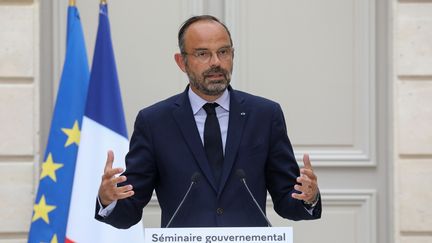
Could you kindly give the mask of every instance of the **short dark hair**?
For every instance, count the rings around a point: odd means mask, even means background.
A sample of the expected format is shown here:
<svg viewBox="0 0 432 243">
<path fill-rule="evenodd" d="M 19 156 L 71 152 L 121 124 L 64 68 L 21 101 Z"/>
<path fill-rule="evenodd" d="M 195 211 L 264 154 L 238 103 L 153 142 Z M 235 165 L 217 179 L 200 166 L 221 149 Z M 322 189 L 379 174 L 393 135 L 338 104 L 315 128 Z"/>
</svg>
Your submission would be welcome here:
<svg viewBox="0 0 432 243">
<path fill-rule="evenodd" d="M 181 54 L 185 53 L 185 43 L 184 35 L 189 26 L 196 22 L 201 21 L 213 21 L 218 23 L 223 26 L 226 31 L 227 31 L 230 41 L 231 47 L 233 44 L 230 32 L 226 25 L 223 23 L 217 18 L 213 16 L 209 15 L 198 15 L 200 16 L 195 16 L 191 17 L 184 22 L 181 26 L 178 33 L 178 43 Z"/>
</svg>

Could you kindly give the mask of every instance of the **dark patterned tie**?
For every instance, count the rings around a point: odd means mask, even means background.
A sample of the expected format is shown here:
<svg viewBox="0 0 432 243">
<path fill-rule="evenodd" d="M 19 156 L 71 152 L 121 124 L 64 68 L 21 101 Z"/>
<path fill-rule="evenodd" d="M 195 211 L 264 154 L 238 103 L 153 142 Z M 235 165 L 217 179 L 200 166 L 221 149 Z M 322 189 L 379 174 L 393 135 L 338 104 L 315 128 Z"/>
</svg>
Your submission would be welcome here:
<svg viewBox="0 0 432 243">
<path fill-rule="evenodd" d="M 223 152 L 223 147 L 222 143 L 221 132 L 217 116 L 216 115 L 215 108 L 219 105 L 215 103 L 208 103 L 203 106 L 203 109 L 207 112 L 207 116 L 204 127 L 204 146 L 208 160 L 212 169 L 215 179 L 216 185 L 219 186 L 220 179 L 222 170 L 222 164 L 224 159 Z"/>
</svg>

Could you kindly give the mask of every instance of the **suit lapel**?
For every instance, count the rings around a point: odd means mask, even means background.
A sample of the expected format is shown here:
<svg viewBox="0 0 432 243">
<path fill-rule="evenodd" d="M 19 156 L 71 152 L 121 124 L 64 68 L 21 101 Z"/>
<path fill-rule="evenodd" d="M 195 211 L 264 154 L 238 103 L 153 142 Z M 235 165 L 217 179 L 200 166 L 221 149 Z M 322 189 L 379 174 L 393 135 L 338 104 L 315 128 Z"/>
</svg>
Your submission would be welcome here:
<svg viewBox="0 0 432 243">
<path fill-rule="evenodd" d="M 223 165 L 222 175 L 219 187 L 218 196 L 220 195 L 231 172 L 237 153 L 241 140 L 245 122 L 248 116 L 248 111 L 244 104 L 244 99 L 234 90 L 230 89 L 230 101 L 229 122 L 228 127 L 227 138 L 225 148 L 225 157 Z"/>
<path fill-rule="evenodd" d="M 213 175 L 206 156 L 204 149 L 196 124 L 193 113 L 188 96 L 188 87 L 186 90 L 183 94 L 182 93 L 176 103 L 176 107 L 173 112 L 174 119 L 175 119 L 182 133 L 184 139 L 190 150 L 194 156 L 199 166 L 213 188 L 216 192 L 218 191 L 214 181 Z"/>
</svg>

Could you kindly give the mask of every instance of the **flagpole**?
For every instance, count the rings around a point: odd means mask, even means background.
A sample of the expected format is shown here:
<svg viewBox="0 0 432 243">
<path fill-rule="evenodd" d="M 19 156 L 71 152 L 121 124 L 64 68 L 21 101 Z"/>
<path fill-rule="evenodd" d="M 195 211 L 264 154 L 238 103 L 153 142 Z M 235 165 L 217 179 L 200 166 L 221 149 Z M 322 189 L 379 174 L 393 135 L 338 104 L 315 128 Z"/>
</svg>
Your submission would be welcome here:
<svg viewBox="0 0 432 243">
<path fill-rule="evenodd" d="M 69 6 L 75 6 L 76 5 L 76 1 L 74 0 L 69 0 Z"/>
</svg>

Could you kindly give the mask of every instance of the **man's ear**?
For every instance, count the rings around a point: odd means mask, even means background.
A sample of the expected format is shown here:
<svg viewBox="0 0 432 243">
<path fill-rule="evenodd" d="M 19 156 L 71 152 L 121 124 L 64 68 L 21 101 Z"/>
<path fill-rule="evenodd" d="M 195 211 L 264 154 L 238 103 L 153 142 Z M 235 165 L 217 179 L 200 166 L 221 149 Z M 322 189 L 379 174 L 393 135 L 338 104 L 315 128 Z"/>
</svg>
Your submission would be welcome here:
<svg viewBox="0 0 432 243">
<path fill-rule="evenodd" d="M 176 53 L 174 56 L 176 62 L 180 69 L 184 72 L 186 72 L 186 68 L 185 61 L 182 54 L 180 53 Z"/>
</svg>

